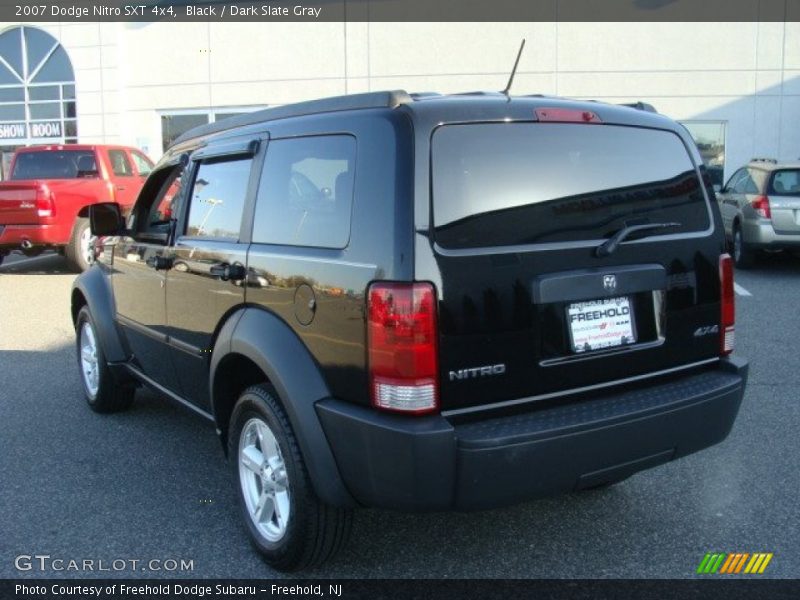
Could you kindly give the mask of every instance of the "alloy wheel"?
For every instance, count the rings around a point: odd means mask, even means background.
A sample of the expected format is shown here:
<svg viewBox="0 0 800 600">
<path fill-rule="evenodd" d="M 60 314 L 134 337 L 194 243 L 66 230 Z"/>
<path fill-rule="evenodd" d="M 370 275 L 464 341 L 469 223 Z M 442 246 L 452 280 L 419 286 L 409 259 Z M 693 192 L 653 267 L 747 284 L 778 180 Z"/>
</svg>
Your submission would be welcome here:
<svg viewBox="0 0 800 600">
<path fill-rule="evenodd" d="M 87 320 L 81 325 L 80 338 L 80 350 L 81 372 L 85 386 L 89 394 L 92 398 L 96 397 L 99 387 L 99 371 L 97 345 L 95 335 L 91 325 Z"/>
<path fill-rule="evenodd" d="M 245 424 L 240 435 L 238 458 L 238 466 L 241 488 L 249 516 L 257 529 L 269 542 L 277 542 L 285 535 L 291 515 L 291 500 L 288 473 L 278 441 L 269 426 L 260 418 L 252 418 Z"/>
</svg>

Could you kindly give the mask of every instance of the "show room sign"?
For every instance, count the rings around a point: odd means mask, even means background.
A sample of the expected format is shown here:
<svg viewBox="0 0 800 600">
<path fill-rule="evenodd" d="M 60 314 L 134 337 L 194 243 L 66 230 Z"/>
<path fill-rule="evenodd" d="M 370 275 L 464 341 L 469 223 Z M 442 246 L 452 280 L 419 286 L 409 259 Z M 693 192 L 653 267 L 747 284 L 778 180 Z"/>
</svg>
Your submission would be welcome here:
<svg viewBox="0 0 800 600">
<path fill-rule="evenodd" d="M 0 123 L 0 140 L 26 139 L 27 138 L 35 139 L 56 138 L 62 137 L 62 123 L 59 121 L 47 121 L 45 122 L 36 122 L 27 124 L 23 123 Z"/>
</svg>

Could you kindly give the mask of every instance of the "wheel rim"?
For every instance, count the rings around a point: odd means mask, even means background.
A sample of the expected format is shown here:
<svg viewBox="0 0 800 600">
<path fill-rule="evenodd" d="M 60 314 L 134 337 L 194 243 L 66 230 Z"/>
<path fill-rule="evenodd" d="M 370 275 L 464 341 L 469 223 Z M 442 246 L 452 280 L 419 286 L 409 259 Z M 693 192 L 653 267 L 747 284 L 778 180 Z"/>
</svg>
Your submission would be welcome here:
<svg viewBox="0 0 800 600">
<path fill-rule="evenodd" d="M 246 423 L 240 436 L 238 457 L 239 475 L 242 492 L 250 519 L 258 531 L 270 542 L 277 542 L 285 535 L 289 521 L 291 509 L 289 479 L 282 453 L 276 438 L 269 426 L 259 418 L 253 418 Z"/>
<path fill-rule="evenodd" d="M 741 260 L 742 246 L 742 239 L 740 230 L 736 229 L 734 233 L 734 258 L 737 262 Z"/>
<path fill-rule="evenodd" d="M 90 266 L 95 262 L 95 250 L 94 246 L 95 239 L 89 227 L 85 227 L 81 233 L 80 240 L 80 252 L 86 264 Z"/>
<path fill-rule="evenodd" d="M 81 327 L 80 340 L 80 358 L 82 378 L 87 391 L 92 398 L 96 396 L 99 386 L 99 375 L 97 349 L 96 339 L 92 327 L 88 322 L 84 322 Z"/>
</svg>

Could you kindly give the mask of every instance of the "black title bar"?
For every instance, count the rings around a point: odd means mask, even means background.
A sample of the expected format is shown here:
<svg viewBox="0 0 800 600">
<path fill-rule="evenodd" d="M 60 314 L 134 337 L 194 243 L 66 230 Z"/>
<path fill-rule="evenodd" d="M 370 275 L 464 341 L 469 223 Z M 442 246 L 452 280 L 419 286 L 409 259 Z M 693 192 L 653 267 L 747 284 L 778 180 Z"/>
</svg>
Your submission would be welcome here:
<svg viewBox="0 0 800 600">
<path fill-rule="evenodd" d="M 568 22 L 572 21 L 621 22 L 771 22 L 800 21 L 800 0 L 306 0 L 264 0 L 252 2 L 177 1 L 57 0 L 42 2 L 35 0 L 0 0 L 0 21 L 49 22 L 137 22 L 168 21 L 237 22 L 344 22 L 482 22 L 487 21 Z"/>
<path fill-rule="evenodd" d="M 617 599 L 634 600 L 694 599 L 701 600 L 754 600 L 767 597 L 771 600 L 796 599 L 800 591 L 800 580 L 735 579 L 716 576 L 697 580 L 387 580 L 209 580 L 124 580 L 120 579 L 44 580 L 0 580 L 0 597 L 4 600 L 74 600 L 88 598 L 103 600 L 157 599 L 166 600 L 181 598 L 225 600 L 229 599 L 296 600 L 379 600 L 388 599 L 416 600 L 462 599 L 503 600 L 529 598 L 540 600 L 558 600 L 562 599 L 589 600 Z"/>
</svg>

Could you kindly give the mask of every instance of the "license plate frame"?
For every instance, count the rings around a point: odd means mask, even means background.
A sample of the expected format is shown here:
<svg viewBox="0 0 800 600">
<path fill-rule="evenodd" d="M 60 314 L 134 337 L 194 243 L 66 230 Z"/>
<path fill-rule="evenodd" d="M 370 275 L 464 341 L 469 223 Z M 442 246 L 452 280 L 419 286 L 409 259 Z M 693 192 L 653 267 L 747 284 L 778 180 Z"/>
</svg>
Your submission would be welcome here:
<svg viewBox="0 0 800 600">
<path fill-rule="evenodd" d="M 608 298 L 569 303 L 565 308 L 565 313 L 569 335 L 571 353 L 575 355 L 607 350 L 612 350 L 635 344 L 637 340 L 636 322 L 632 296 L 620 296 Z M 601 315 L 613 308 L 617 314 Z M 582 320 L 578 315 L 583 315 Z"/>
</svg>

